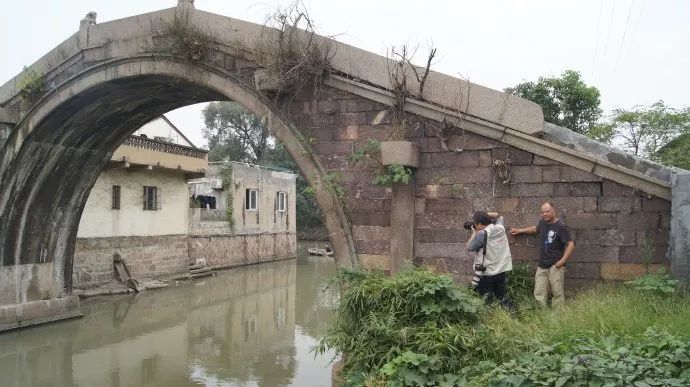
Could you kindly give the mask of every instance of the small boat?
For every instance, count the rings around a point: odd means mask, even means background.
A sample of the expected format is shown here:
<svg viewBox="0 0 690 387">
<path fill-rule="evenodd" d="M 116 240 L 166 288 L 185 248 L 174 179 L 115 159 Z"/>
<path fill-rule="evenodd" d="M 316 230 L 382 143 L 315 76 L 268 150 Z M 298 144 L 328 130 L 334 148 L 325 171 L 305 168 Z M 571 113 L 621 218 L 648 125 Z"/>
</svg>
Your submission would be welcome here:
<svg viewBox="0 0 690 387">
<path fill-rule="evenodd" d="M 310 255 L 321 256 L 333 256 L 333 251 L 328 252 L 324 249 L 318 248 L 308 248 L 307 250 Z"/>
</svg>

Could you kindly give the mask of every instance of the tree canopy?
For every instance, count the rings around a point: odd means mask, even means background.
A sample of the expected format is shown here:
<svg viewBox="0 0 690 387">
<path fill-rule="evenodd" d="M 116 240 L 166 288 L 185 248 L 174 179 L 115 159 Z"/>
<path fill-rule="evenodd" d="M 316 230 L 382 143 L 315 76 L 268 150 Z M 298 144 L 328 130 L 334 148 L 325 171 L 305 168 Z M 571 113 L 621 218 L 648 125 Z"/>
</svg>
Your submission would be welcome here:
<svg viewBox="0 0 690 387">
<path fill-rule="evenodd" d="M 297 227 L 299 231 L 311 229 L 322 226 L 322 214 L 305 179 L 300 173 L 294 161 L 280 143 L 273 137 L 268 129 L 263 126 L 258 118 L 238 104 L 233 102 L 212 102 L 203 109 L 202 114 L 205 126 L 202 130 L 203 137 L 208 141 L 209 149 L 209 161 L 218 161 L 229 160 L 254 164 L 288 170 L 297 174 L 296 187 Z"/>
<path fill-rule="evenodd" d="M 603 111 L 599 108 L 600 102 L 600 92 L 596 87 L 585 84 L 581 77 L 579 72 L 572 70 L 567 70 L 559 77 L 539 77 L 538 82 L 523 82 L 513 87 L 505 88 L 505 92 L 527 99 L 540 105 L 544 114 L 544 120 L 570 129 L 581 134 L 585 134 L 594 129 Z"/>
</svg>

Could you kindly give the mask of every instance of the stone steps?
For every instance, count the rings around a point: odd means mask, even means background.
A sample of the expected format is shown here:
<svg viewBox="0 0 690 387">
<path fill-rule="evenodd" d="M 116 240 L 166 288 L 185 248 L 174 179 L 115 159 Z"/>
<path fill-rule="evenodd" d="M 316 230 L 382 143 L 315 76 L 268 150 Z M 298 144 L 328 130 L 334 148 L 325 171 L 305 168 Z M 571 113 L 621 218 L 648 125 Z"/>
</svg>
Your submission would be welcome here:
<svg viewBox="0 0 690 387">
<path fill-rule="evenodd" d="M 197 260 L 193 260 L 195 261 L 189 262 L 189 277 L 194 279 L 199 278 L 215 275 L 214 270 L 206 265 L 205 262 L 201 262 Z"/>
</svg>

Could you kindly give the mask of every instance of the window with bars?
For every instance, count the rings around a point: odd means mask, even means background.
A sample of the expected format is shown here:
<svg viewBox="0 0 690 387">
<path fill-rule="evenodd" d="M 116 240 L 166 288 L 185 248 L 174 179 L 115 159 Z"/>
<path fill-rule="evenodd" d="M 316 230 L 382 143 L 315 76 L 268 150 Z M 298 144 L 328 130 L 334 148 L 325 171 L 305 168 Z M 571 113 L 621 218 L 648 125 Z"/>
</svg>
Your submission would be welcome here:
<svg viewBox="0 0 690 387">
<path fill-rule="evenodd" d="M 277 192 L 277 211 L 279 212 L 283 212 L 287 211 L 287 193 L 285 192 L 279 192 L 281 191 Z"/>
<path fill-rule="evenodd" d="M 112 188 L 112 209 L 119 210 L 121 205 L 121 186 L 117 185 L 113 185 Z"/>
<path fill-rule="evenodd" d="M 158 187 L 148 186 L 143 186 L 143 210 L 161 210 L 161 191 Z"/>
<path fill-rule="evenodd" d="M 258 190 L 256 189 L 246 189 L 245 205 L 245 209 L 254 211 L 258 209 Z"/>
</svg>

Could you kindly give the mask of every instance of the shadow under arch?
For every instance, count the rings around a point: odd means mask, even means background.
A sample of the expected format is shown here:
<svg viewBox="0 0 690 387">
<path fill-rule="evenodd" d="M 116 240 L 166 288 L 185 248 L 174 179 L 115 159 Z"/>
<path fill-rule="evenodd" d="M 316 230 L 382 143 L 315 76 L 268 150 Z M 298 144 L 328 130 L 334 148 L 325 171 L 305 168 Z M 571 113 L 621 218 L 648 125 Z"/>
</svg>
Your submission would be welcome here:
<svg viewBox="0 0 690 387">
<path fill-rule="evenodd" d="M 21 121 L 4 144 L 0 167 L 3 184 L 0 188 L 0 229 L 8 231 L 0 234 L 0 256 L 2 265 L 31 264 L 51 262 L 49 294 L 25 295 L 18 303 L 71 293 L 74 248 L 79 221 L 89 193 L 98 176 L 116 148 L 133 132 L 148 121 L 166 112 L 189 104 L 218 100 L 233 100 L 257 116 L 286 149 L 312 187 L 316 188 L 316 199 L 325 214 L 325 223 L 336 251 L 336 263 L 345 266 L 357 265 L 357 258 L 347 217 L 332 193 L 319 182 L 324 170 L 292 122 L 270 101 L 225 71 L 203 64 L 195 65 L 145 56 L 111 60 L 89 68 L 73 76 L 45 95 Z"/>
</svg>

